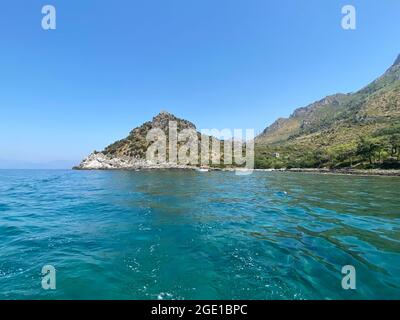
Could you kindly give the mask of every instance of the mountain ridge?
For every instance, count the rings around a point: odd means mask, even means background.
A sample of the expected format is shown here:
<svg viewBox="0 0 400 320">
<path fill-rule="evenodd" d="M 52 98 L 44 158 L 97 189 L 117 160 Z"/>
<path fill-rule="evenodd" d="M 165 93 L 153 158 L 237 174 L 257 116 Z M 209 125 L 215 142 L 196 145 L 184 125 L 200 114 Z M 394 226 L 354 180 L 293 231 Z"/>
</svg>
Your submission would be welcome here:
<svg viewBox="0 0 400 320">
<path fill-rule="evenodd" d="M 345 164 L 346 161 L 330 161 L 326 158 L 332 157 L 329 153 L 336 153 L 331 149 L 337 147 L 347 149 L 345 153 L 352 154 L 355 159 L 358 155 L 357 145 L 360 136 L 364 135 L 379 140 L 379 144 L 386 144 L 383 151 L 387 153 L 389 142 L 384 140 L 397 139 L 397 136 L 384 138 L 378 131 L 390 127 L 393 135 L 400 134 L 400 54 L 392 66 L 382 75 L 364 87 L 354 93 L 330 95 L 305 107 L 298 108 L 287 118 L 280 118 L 271 125 L 265 128 L 263 132 L 255 138 L 258 146 L 258 165 L 263 167 L 286 166 L 316 166 L 331 165 L 335 162 Z M 274 160 L 268 155 L 280 152 L 285 154 L 286 159 Z M 313 155 L 302 156 L 300 150 Z M 325 160 L 322 156 L 315 157 L 319 153 L 325 153 Z M 346 164 L 352 164 L 352 159 Z M 303 161 L 308 157 L 310 161 Z M 392 145 L 392 150 L 396 148 Z"/>
<path fill-rule="evenodd" d="M 393 64 L 379 77 L 358 91 L 351 93 L 338 93 L 327 96 L 306 106 L 295 109 L 288 118 L 279 118 L 255 138 L 255 148 L 256 168 L 312 168 L 361 167 L 399 167 L 400 145 L 400 54 Z M 168 168 L 176 166 L 167 162 L 155 165 L 146 161 L 146 152 L 150 144 L 146 137 L 150 130 L 155 128 L 163 130 L 168 140 L 169 121 L 176 121 L 178 132 L 184 129 L 195 130 L 199 139 L 203 137 L 192 122 L 177 117 L 166 111 L 162 111 L 150 120 L 131 130 L 128 136 L 109 145 L 101 152 L 95 151 L 82 161 L 76 169 L 113 169 L 136 168 Z M 220 141 L 213 137 L 205 136 Z"/>
<path fill-rule="evenodd" d="M 131 130 L 128 136 L 109 145 L 102 151 L 94 151 L 81 162 L 75 169 L 171 169 L 175 168 L 180 169 L 193 169 L 200 166 L 205 167 L 209 166 L 198 163 L 196 164 L 179 164 L 174 160 L 169 159 L 170 155 L 169 150 L 169 133 L 171 121 L 175 123 L 177 132 L 187 129 L 195 131 L 198 139 L 198 150 L 202 150 L 200 144 L 201 139 L 209 139 L 210 146 L 215 141 L 221 142 L 217 138 L 201 134 L 193 123 L 187 120 L 179 118 L 172 114 L 166 111 L 162 111 L 150 120 Z M 147 139 L 149 132 L 154 129 L 159 129 L 164 133 L 166 140 L 166 157 L 165 161 L 159 162 L 155 162 L 152 160 L 148 160 L 146 152 L 151 144 Z M 223 151 L 219 154 L 210 149 L 209 154 L 210 159 L 217 156 L 223 159 Z M 184 142 L 176 141 L 178 149 L 185 143 Z"/>
</svg>

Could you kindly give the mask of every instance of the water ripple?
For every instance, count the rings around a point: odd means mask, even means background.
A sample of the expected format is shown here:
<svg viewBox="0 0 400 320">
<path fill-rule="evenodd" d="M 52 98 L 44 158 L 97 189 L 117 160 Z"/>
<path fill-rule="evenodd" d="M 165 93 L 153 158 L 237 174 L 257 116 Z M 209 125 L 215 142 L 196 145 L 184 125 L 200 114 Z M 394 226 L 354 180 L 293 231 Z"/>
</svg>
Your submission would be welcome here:
<svg viewBox="0 0 400 320">
<path fill-rule="evenodd" d="M 355 177 L 293 173 L 256 172 L 248 176 L 237 176 L 229 172 L 214 172 L 206 174 L 194 172 L 97 172 L 0 170 L 0 298 L 71 299 L 336 299 L 387 299 L 400 298 L 400 220 L 399 201 L 400 179 L 384 177 Z M 41 269 L 44 264 L 53 264 L 57 270 L 57 290 L 52 292 L 43 291 L 40 286 Z M 356 266 L 358 283 L 356 292 L 349 292 L 341 289 L 341 267 L 348 264 Z"/>
</svg>

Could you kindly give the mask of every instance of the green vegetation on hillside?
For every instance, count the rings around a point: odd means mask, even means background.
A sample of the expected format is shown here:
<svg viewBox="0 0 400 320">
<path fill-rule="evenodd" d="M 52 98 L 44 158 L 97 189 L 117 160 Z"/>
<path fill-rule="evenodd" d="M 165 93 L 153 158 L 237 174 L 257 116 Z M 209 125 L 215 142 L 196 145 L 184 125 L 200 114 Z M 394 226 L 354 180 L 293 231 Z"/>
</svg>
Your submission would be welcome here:
<svg viewBox="0 0 400 320">
<path fill-rule="evenodd" d="M 304 108 L 297 109 L 288 119 L 279 119 L 256 138 L 256 168 L 342 168 L 346 167 L 361 168 L 400 168 L 399 156 L 400 126 L 400 62 L 398 58 L 395 64 L 387 70 L 385 74 L 358 92 L 351 94 L 337 94 L 323 99 Z"/>
</svg>

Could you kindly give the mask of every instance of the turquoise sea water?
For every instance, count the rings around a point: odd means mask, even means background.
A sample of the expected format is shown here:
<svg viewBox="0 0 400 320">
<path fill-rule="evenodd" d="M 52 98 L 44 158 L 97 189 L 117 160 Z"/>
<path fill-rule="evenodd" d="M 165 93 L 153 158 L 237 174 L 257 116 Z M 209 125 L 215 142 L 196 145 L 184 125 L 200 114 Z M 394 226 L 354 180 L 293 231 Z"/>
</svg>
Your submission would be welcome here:
<svg viewBox="0 0 400 320">
<path fill-rule="evenodd" d="M 264 299 L 400 299 L 400 179 L 388 177 L 364 177 L 272 172 L 256 172 L 248 176 L 238 176 L 229 172 L 212 172 L 208 173 L 165 171 L 152 172 L 58 171 L 0 170 L 0 299 Z M 41 268 L 47 264 L 53 265 L 57 271 L 57 290 L 46 291 L 41 288 Z M 341 286 L 341 267 L 350 264 L 356 268 L 357 289 L 345 291 Z"/>
</svg>

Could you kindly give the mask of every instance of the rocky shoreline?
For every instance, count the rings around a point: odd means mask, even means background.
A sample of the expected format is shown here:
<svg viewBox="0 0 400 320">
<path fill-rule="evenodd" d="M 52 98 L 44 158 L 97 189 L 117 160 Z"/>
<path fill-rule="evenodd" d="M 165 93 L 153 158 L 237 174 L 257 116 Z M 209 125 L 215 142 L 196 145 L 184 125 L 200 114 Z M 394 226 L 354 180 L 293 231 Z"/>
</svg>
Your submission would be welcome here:
<svg viewBox="0 0 400 320">
<path fill-rule="evenodd" d="M 77 170 L 140 170 L 169 169 L 192 170 L 198 169 L 197 167 L 193 166 L 173 164 L 167 162 L 159 164 L 143 159 L 137 157 L 133 157 L 121 156 L 117 157 L 109 155 L 99 152 L 93 152 L 87 157 L 77 166 L 72 169 Z"/>
<path fill-rule="evenodd" d="M 131 157 L 115 157 L 99 152 L 93 152 L 77 166 L 72 169 L 77 170 L 158 170 L 162 169 L 167 170 L 194 170 L 217 171 L 226 171 L 247 170 L 242 168 L 223 168 L 203 167 L 165 163 L 157 164 L 143 159 Z M 371 176 L 400 176 L 400 170 L 364 169 L 337 169 L 315 168 L 292 168 L 288 169 L 254 169 L 254 171 L 261 172 L 283 172 L 312 173 L 325 174 L 348 175 Z"/>
<path fill-rule="evenodd" d="M 370 176 L 400 176 L 400 170 L 392 169 L 394 170 L 388 169 L 353 169 L 347 168 L 341 169 L 307 168 L 293 168 L 291 169 L 285 169 L 282 171 L 289 172 L 312 173 L 326 174 L 347 175 Z"/>
</svg>

